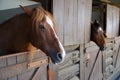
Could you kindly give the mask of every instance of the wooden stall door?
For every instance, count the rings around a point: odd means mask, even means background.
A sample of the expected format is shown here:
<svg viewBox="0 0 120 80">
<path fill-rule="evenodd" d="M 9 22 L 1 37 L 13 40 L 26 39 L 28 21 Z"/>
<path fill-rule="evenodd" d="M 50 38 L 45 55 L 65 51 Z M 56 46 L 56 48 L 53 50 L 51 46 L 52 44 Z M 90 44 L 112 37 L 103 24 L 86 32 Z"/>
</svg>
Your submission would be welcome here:
<svg viewBox="0 0 120 80">
<path fill-rule="evenodd" d="M 99 52 L 98 58 L 97 58 L 95 66 L 93 67 L 93 64 L 95 60 L 97 54 L 99 50 L 98 46 L 95 45 L 95 43 L 91 42 L 86 45 L 85 58 L 86 58 L 89 53 L 89 57 L 90 57 L 87 63 L 85 59 L 85 68 L 84 66 L 85 70 L 85 80 L 88 80 L 89 75 L 90 76 L 89 80 L 102 80 L 103 76 L 102 75 L 102 67 L 101 56 L 101 52 Z M 93 68 L 93 70 L 91 74 L 91 72 L 92 66 Z M 89 45 L 88 46 L 88 44 L 89 44 Z"/>
<path fill-rule="evenodd" d="M 48 76 L 47 71 L 48 58 L 43 52 L 39 51 L 35 51 L 35 53 L 33 61 L 31 65 L 32 66 L 28 68 L 28 53 L 26 53 L 28 52 L 15 54 L 3 56 L 0 57 L 0 80 L 48 80 L 47 77 Z M 44 59 L 44 63 L 43 61 Z M 42 60 L 42 64 L 41 62 Z"/>
<path fill-rule="evenodd" d="M 107 4 L 107 14 L 106 19 L 107 17 L 106 21 L 107 19 L 107 24 L 106 31 L 108 35 L 109 38 L 116 37 L 118 36 L 119 32 L 119 8 L 115 6 Z"/>
<path fill-rule="evenodd" d="M 92 4 L 92 0 L 53 0 L 53 14 L 57 25 L 57 29 L 58 35 L 60 39 L 65 46 L 68 45 L 72 45 L 76 44 L 85 43 L 89 41 L 90 39 L 90 30 L 91 14 Z"/>
</svg>

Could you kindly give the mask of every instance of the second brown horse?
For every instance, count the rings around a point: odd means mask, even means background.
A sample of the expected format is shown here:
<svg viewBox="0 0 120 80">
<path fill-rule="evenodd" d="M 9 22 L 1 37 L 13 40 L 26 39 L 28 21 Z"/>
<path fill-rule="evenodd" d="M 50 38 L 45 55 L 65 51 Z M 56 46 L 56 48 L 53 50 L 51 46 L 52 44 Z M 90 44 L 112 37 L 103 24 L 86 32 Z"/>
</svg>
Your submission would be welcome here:
<svg viewBox="0 0 120 80">
<path fill-rule="evenodd" d="M 91 40 L 97 44 L 100 48 L 101 52 L 102 51 L 106 49 L 106 39 L 107 35 L 106 34 L 101 27 L 98 21 L 96 19 L 95 21 L 91 23 Z"/>
</svg>

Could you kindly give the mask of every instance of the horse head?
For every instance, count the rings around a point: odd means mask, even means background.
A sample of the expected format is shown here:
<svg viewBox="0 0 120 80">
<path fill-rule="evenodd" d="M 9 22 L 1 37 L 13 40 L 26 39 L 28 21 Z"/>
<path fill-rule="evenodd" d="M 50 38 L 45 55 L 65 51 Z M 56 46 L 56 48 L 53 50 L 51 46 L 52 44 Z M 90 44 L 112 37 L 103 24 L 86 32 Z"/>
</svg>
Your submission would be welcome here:
<svg viewBox="0 0 120 80">
<path fill-rule="evenodd" d="M 106 49 L 106 39 L 104 39 L 108 36 L 106 34 L 101 27 L 98 21 L 96 19 L 95 21 L 91 23 L 91 40 L 95 42 L 100 48 L 101 52 L 102 51 Z"/>
<path fill-rule="evenodd" d="M 41 50 L 49 56 L 50 56 L 53 63 L 58 63 L 63 61 L 65 56 L 65 51 L 62 44 L 61 43 L 56 33 L 55 26 L 56 28 L 55 22 L 52 15 L 48 12 L 46 11 L 41 7 L 37 7 L 32 10 L 27 7 L 25 7 L 21 6 L 21 7 L 26 14 L 30 17 L 32 24 L 32 26 L 29 37 L 30 39 L 31 44 L 37 48 Z"/>
</svg>

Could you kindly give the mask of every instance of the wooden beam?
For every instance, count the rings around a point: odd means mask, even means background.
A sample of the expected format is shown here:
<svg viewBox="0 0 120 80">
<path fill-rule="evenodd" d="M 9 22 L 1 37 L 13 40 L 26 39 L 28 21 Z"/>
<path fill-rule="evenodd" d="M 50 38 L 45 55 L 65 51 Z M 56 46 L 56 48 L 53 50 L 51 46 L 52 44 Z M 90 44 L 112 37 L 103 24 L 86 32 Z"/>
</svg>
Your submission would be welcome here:
<svg viewBox="0 0 120 80">
<path fill-rule="evenodd" d="M 11 77 L 17 75 L 21 73 L 23 73 L 29 70 L 28 67 L 27 63 L 28 64 L 29 63 L 25 62 L 23 63 L 22 63 L 10 66 L 3 68 L 0 69 L 0 79 L 3 80 Z M 43 64 L 37 65 L 31 68 L 31 70 L 34 68 L 36 68 L 40 66 L 44 66 L 42 65 L 47 66 L 47 64 L 45 63 Z"/>
</svg>

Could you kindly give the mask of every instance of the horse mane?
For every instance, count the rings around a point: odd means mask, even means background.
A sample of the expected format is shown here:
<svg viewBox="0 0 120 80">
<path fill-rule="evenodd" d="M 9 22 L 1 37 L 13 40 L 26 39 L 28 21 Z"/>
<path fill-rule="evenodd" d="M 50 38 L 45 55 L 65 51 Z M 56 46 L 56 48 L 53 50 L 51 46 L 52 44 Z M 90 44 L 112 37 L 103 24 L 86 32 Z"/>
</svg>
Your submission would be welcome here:
<svg viewBox="0 0 120 80">
<path fill-rule="evenodd" d="M 50 13 L 42 8 L 42 6 L 41 8 L 40 6 L 35 8 L 34 7 L 32 16 L 33 24 L 35 24 L 37 27 L 39 23 L 44 19 L 45 15 L 47 15 L 52 21 L 55 26 L 55 20 L 54 20 L 52 15 L 50 14 L 52 13 Z"/>
</svg>

